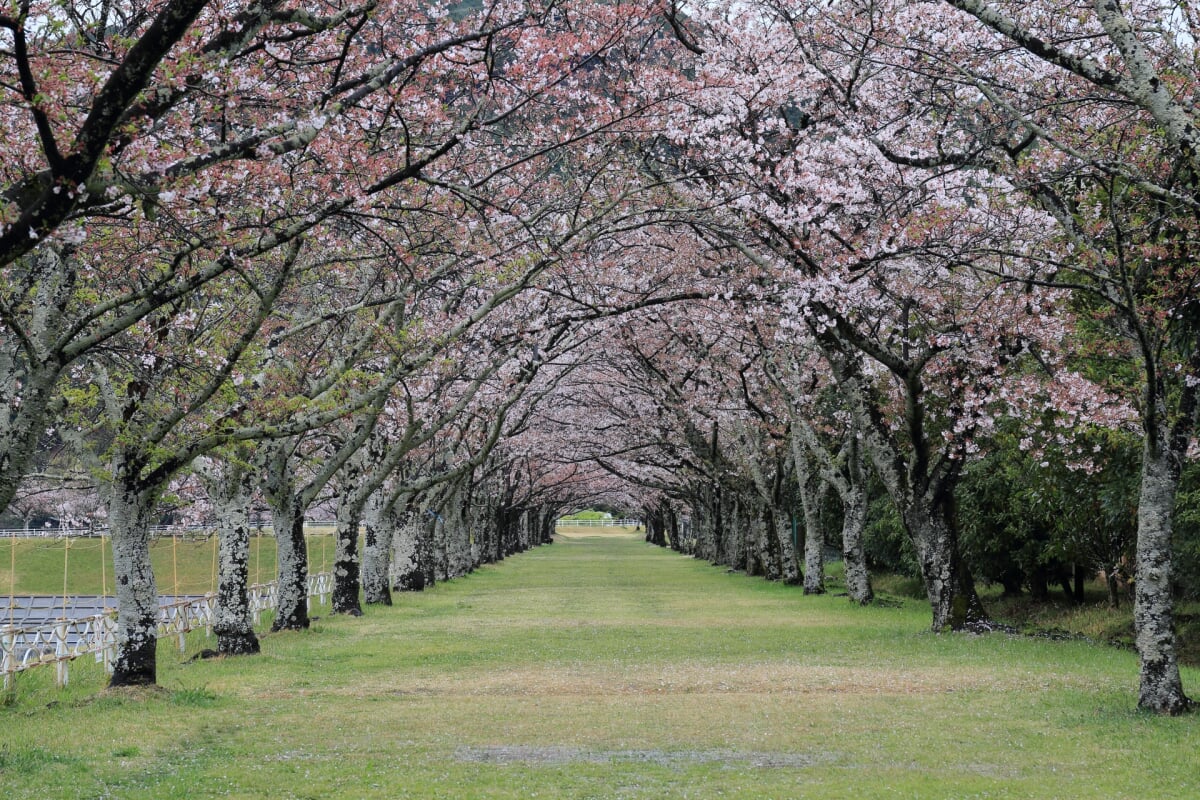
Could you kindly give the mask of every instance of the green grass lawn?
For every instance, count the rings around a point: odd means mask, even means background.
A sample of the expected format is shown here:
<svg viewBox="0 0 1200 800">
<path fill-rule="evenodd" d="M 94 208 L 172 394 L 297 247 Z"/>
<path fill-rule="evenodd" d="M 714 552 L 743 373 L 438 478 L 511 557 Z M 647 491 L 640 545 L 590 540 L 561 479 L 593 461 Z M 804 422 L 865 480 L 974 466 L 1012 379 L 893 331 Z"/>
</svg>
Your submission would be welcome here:
<svg viewBox="0 0 1200 800">
<path fill-rule="evenodd" d="M 804 597 L 800 590 L 738 575 L 643 543 L 638 536 L 593 532 L 560 536 L 558 542 L 356 618 L 322 617 L 309 632 L 266 635 L 261 657 L 192 662 L 165 643 L 160 649 L 160 690 L 105 692 L 100 669 L 77 661 L 68 690 L 54 692 L 49 671 L 24 673 L 0 720 L 0 780 L 5 797 L 542 798 L 1192 798 L 1200 796 L 1200 719 L 1161 719 L 1134 712 L 1137 663 L 1133 654 L 1110 647 L 1004 636 L 931 635 L 926 603 L 908 600 L 862 610 L 835 596 Z M 1197 694 L 1197 671 L 1187 670 L 1185 684 Z M 197 635 L 192 650 L 212 645 Z"/>
</svg>

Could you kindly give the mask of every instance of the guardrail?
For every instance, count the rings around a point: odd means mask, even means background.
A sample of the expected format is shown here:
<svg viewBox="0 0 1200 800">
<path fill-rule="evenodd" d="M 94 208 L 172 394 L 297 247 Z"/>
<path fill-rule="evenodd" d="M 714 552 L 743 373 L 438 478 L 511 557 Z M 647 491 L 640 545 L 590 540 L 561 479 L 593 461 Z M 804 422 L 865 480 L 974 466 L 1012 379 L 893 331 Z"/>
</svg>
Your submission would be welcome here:
<svg viewBox="0 0 1200 800">
<path fill-rule="evenodd" d="M 36 626 L 0 628 L 0 672 L 5 690 L 11 689 L 16 674 L 30 668 L 54 664 L 55 682 L 60 689 L 68 684 L 69 663 L 76 658 L 91 654 L 111 674 L 116 650 L 117 625 L 114 611 L 73 619 L 63 619 Z M 216 609 L 216 594 L 211 592 L 203 595 L 174 600 L 160 605 L 157 626 L 158 639 L 176 636 L 181 652 L 186 648 L 186 633 L 203 628 L 210 635 Z M 260 623 L 262 612 L 276 608 L 278 589 L 276 581 L 249 586 L 250 610 L 254 624 Z M 323 572 L 308 577 L 308 601 L 327 605 L 333 588 L 333 573 Z"/>
<path fill-rule="evenodd" d="M 0 529 L 0 540 L 14 538 L 25 539 L 96 538 L 111 536 L 110 529 L 106 526 L 83 527 L 26 528 Z M 152 537 L 207 537 L 217 534 L 217 525 L 165 525 L 149 526 Z M 309 528 L 336 528 L 336 521 L 305 520 L 306 533 L 310 533 Z M 252 522 L 251 527 L 266 535 L 273 535 L 270 519 Z"/>
<path fill-rule="evenodd" d="M 556 520 L 556 527 L 561 526 L 583 526 L 587 527 L 598 526 L 611 526 L 638 527 L 642 525 L 641 520 L 635 519 L 572 519 L 560 518 Z"/>
</svg>

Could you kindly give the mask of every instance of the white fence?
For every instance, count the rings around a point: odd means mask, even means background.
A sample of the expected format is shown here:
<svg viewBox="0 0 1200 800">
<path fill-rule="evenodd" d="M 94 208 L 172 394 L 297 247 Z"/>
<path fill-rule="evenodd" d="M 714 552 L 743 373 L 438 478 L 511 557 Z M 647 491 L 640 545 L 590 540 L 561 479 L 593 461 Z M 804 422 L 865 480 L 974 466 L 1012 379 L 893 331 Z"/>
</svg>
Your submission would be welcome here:
<svg viewBox="0 0 1200 800">
<path fill-rule="evenodd" d="M 40 527 L 0 529 L 0 539 L 19 539 L 36 538 L 45 539 L 110 537 L 110 530 L 106 525 L 92 527 Z M 205 538 L 216 534 L 217 530 L 215 525 L 156 525 L 149 528 L 152 538 L 164 537 Z M 326 529 L 335 527 L 337 522 L 305 519 L 305 534 L 315 533 L 315 529 Z M 266 535 L 273 534 L 269 516 L 251 523 L 251 527 Z"/>
<path fill-rule="evenodd" d="M 638 527 L 642 524 L 640 520 L 634 519 L 572 519 L 560 518 L 556 520 L 556 527 L 567 526 L 580 526 L 589 527 L 598 526 L 602 527 L 607 526 L 617 527 L 621 526 L 626 527 Z"/>
<path fill-rule="evenodd" d="M 5 690 L 12 688 L 15 674 L 34 667 L 54 664 L 56 685 L 65 686 L 68 681 L 68 664 L 75 658 L 90 654 L 111 673 L 115 655 L 117 626 L 114 611 L 75 619 L 64 619 L 36 626 L 0 628 L 0 672 Z M 176 600 L 160 605 L 157 631 L 159 639 L 175 636 L 181 651 L 186 647 L 186 633 L 203 628 L 210 635 L 216 608 L 216 594 L 211 592 L 202 596 Z M 262 612 L 276 607 L 278 585 L 273 581 L 249 587 L 250 610 L 255 624 L 260 622 Z M 308 577 L 308 601 L 327 604 L 333 588 L 333 573 L 323 572 Z"/>
</svg>

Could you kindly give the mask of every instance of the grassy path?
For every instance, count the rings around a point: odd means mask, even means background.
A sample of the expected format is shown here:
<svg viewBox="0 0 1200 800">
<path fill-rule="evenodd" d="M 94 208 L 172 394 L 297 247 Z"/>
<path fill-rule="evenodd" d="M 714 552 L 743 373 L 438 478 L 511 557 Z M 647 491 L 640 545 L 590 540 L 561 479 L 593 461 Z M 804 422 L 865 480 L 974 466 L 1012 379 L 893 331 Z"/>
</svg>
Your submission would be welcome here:
<svg viewBox="0 0 1200 800">
<path fill-rule="evenodd" d="M 165 646 L 158 693 L 98 693 L 99 671 L 73 668 L 73 687 L 63 694 L 41 693 L 36 675 L 23 676 L 14 705 L 0 711 L 0 787 L 7 798 L 85 797 L 464 798 L 949 798 L 1191 798 L 1200 796 L 1200 718 L 1156 719 L 1133 712 L 1136 662 L 1130 653 L 1078 643 L 927 634 L 928 612 L 921 604 L 856 610 L 840 597 L 804 598 L 798 590 L 749 579 L 643 544 L 632 536 L 570 537 L 358 619 L 322 618 L 308 633 L 267 636 L 261 658 L 189 663 Z M 1200 694 L 1200 675 L 1184 676 L 1192 692 Z"/>
</svg>

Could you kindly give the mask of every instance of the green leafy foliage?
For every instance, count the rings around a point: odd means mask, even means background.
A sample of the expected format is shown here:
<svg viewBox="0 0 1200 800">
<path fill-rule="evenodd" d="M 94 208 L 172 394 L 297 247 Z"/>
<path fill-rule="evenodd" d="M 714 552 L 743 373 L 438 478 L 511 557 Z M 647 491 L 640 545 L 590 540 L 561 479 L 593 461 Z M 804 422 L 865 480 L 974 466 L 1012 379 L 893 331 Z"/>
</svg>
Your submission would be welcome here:
<svg viewBox="0 0 1200 800">
<path fill-rule="evenodd" d="M 920 570 L 909 537 L 904 530 L 903 523 L 894 503 L 887 495 L 878 481 L 873 481 L 867 520 L 863 536 L 864 550 L 869 565 L 873 571 L 892 573 L 912 579 L 920 579 Z"/>
<path fill-rule="evenodd" d="M 1072 578 L 1076 564 L 1090 575 L 1102 570 L 1129 576 L 1136 531 L 1136 513 L 1140 451 L 1135 437 L 1112 430 L 1092 430 L 1076 434 L 1076 445 L 1088 453 L 1086 466 L 1070 463 L 1068 453 L 1049 447 L 1037 452 L 1021 448 L 1016 434 L 994 436 L 987 455 L 968 469 L 957 496 L 963 547 L 977 579 L 1002 584 L 1006 594 L 1014 595 L 1028 589 L 1036 596 L 1044 596 L 1049 586 Z"/>
<path fill-rule="evenodd" d="M 613 515 L 609 512 L 600 510 L 588 509 L 563 516 L 562 519 L 567 520 L 598 520 L 611 519 Z"/>
</svg>

